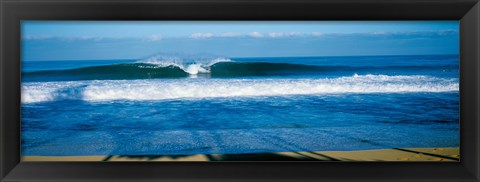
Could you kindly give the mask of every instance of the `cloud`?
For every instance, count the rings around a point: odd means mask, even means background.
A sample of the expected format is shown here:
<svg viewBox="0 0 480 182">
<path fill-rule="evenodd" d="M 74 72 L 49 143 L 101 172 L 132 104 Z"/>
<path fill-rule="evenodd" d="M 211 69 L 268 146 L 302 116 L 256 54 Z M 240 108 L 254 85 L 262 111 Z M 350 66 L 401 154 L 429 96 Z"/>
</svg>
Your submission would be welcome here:
<svg viewBox="0 0 480 182">
<path fill-rule="evenodd" d="M 48 40 L 59 41 L 94 41 L 98 42 L 98 41 L 119 40 L 133 40 L 152 41 L 158 41 L 163 39 L 164 38 L 160 35 L 153 35 L 141 37 L 111 37 L 91 36 L 54 36 L 34 35 L 27 35 L 22 37 L 22 40 L 31 41 L 44 41 Z"/>
<path fill-rule="evenodd" d="M 457 30 L 440 30 L 438 31 L 423 31 L 401 32 L 380 32 L 382 31 L 375 32 L 353 33 L 331 33 L 313 32 L 309 33 L 293 32 L 269 32 L 265 33 L 257 32 L 244 33 L 232 32 L 218 33 L 220 34 L 210 33 L 193 33 L 188 37 L 196 39 L 219 38 L 234 38 L 239 37 L 262 38 L 282 38 L 305 37 L 327 37 L 350 36 L 374 36 L 378 37 L 383 36 L 413 37 L 417 36 L 418 37 L 441 36 L 446 36 L 459 34 Z"/>
<path fill-rule="evenodd" d="M 24 40 L 50 40 L 69 41 L 89 41 L 91 40 L 96 41 L 100 41 L 104 39 L 106 39 L 106 37 L 102 37 L 86 36 L 71 36 L 65 37 L 55 36 L 37 35 L 28 35 L 21 38 Z"/>
<path fill-rule="evenodd" d="M 457 30 L 443 30 L 441 31 L 437 31 L 437 34 L 440 35 L 448 35 L 457 34 L 460 32 Z"/>
<path fill-rule="evenodd" d="M 190 35 L 190 38 L 198 39 L 202 39 L 209 38 L 213 37 L 215 35 L 212 33 L 194 33 Z"/>
<path fill-rule="evenodd" d="M 400 32 L 372 32 L 364 33 L 365 35 L 380 36 L 441 36 L 456 35 L 459 33 L 458 30 L 438 30 L 436 31 L 418 31 Z"/>
<path fill-rule="evenodd" d="M 161 35 L 151 35 L 146 37 L 145 36 L 144 40 L 153 42 L 155 41 L 159 41 L 163 39 L 163 36 Z"/>
<path fill-rule="evenodd" d="M 258 32 L 252 32 L 248 34 L 250 37 L 259 38 L 263 37 L 263 34 Z"/>
<path fill-rule="evenodd" d="M 277 38 L 290 37 L 294 37 L 303 36 L 303 33 L 293 32 L 272 32 L 268 33 L 268 36 L 272 38 Z"/>
<path fill-rule="evenodd" d="M 229 38 L 242 37 L 263 38 L 276 38 L 293 37 L 304 36 L 304 34 L 303 33 L 295 32 L 271 32 L 267 33 L 253 32 L 248 33 L 230 32 L 227 32 L 223 33 L 216 34 L 212 33 L 194 33 L 189 36 L 191 38 L 197 39 L 216 38 Z"/>
<path fill-rule="evenodd" d="M 319 36 L 323 36 L 324 34 L 320 32 L 312 32 L 311 35 L 314 36 L 318 37 Z"/>
<path fill-rule="evenodd" d="M 386 35 L 393 34 L 395 33 L 383 32 L 371 32 L 366 34 L 375 35 Z"/>
<path fill-rule="evenodd" d="M 45 40 L 54 38 L 53 36 L 39 35 L 34 35 L 36 36 L 30 35 L 26 35 L 28 36 L 23 36 L 22 39 L 25 40 Z"/>
<path fill-rule="evenodd" d="M 249 37 L 260 38 L 265 36 L 262 33 L 258 32 L 253 32 L 245 34 L 246 33 L 230 32 L 225 32 L 223 33 L 216 34 L 212 33 L 192 33 L 189 37 L 189 38 L 198 39 L 217 38 L 227 38 L 244 37 Z"/>
<path fill-rule="evenodd" d="M 58 39 L 61 39 L 67 41 L 100 41 L 106 39 L 106 37 L 102 37 L 86 36 L 81 36 L 77 37 L 58 37 Z"/>
<path fill-rule="evenodd" d="M 196 39 L 225 38 L 269 38 L 274 39 L 299 37 L 308 38 L 343 37 L 350 37 L 354 36 L 363 37 L 385 37 L 408 38 L 427 38 L 432 37 L 453 36 L 459 34 L 459 30 L 439 30 L 435 31 L 421 31 L 399 32 L 385 32 L 379 31 L 375 32 L 353 33 L 332 33 L 312 32 L 308 33 L 292 32 L 254 32 L 244 33 L 234 32 L 212 33 L 204 33 L 200 32 L 191 34 L 186 38 Z M 32 41 L 43 41 L 47 40 L 66 41 L 93 41 L 118 40 L 135 40 L 153 42 L 168 39 L 173 39 L 184 38 L 186 37 L 165 37 L 159 34 L 154 34 L 154 35 L 134 37 L 110 37 L 88 36 L 69 36 L 65 37 L 42 35 L 27 35 L 22 37 L 23 40 Z"/>
</svg>

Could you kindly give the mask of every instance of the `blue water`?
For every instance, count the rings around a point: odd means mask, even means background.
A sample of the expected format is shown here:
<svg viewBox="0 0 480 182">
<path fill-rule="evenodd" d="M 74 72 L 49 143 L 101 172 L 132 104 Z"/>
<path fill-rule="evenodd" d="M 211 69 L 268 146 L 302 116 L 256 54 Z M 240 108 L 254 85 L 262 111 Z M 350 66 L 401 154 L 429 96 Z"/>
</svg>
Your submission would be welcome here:
<svg viewBox="0 0 480 182">
<path fill-rule="evenodd" d="M 459 147 L 459 128 L 458 55 L 436 55 L 432 56 L 385 56 L 329 57 L 249 58 L 186 60 L 168 57 L 158 57 L 144 60 L 78 61 L 73 62 L 57 61 L 23 63 L 22 91 L 22 155 L 60 156 L 65 155 L 178 155 L 222 153 L 226 154 L 297 151 L 359 150 L 389 148 L 438 147 Z"/>
</svg>

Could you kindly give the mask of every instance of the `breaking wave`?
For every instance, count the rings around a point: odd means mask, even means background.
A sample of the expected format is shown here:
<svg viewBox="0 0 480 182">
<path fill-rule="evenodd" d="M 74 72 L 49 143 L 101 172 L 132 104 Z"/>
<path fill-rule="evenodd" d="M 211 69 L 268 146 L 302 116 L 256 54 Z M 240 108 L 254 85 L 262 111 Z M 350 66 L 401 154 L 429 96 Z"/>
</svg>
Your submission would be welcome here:
<svg viewBox="0 0 480 182">
<path fill-rule="evenodd" d="M 328 94 L 357 93 L 390 93 L 413 92 L 447 92 L 458 91 L 459 88 L 458 79 L 450 79 L 418 75 L 414 76 L 361 75 L 355 75 L 347 77 L 312 79 L 168 79 L 146 80 L 107 80 L 99 81 L 95 80 L 89 81 L 47 82 L 27 82 L 22 84 L 22 103 L 32 103 L 65 100 L 102 101 L 125 100 L 154 100 L 177 99 L 195 99 L 225 97 L 245 97 L 291 95 Z"/>
<path fill-rule="evenodd" d="M 194 63 L 188 64 L 178 64 L 174 62 L 159 62 L 157 63 L 150 61 L 102 66 L 96 66 L 65 70 L 58 70 L 40 71 L 23 73 L 23 77 L 24 81 L 67 81 L 90 80 L 121 80 L 144 79 L 167 78 L 181 78 L 195 76 L 215 78 L 254 76 L 268 76 L 291 75 L 299 75 L 313 73 L 320 73 L 324 71 L 338 71 L 341 67 L 333 66 L 316 66 L 296 64 L 280 63 L 253 62 L 249 63 L 239 62 L 234 62 L 227 59 L 220 59 L 213 63 L 207 64 Z"/>
</svg>

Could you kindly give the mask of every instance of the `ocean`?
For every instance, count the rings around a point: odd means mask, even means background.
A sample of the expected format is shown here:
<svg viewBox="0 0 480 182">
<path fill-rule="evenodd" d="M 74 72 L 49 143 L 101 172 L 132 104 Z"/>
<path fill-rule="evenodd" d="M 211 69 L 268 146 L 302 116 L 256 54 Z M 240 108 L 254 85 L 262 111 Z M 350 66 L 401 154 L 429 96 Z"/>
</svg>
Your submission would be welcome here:
<svg viewBox="0 0 480 182">
<path fill-rule="evenodd" d="M 411 55 L 407 56 L 289 57 L 231 58 L 184 58 L 160 56 L 139 60 L 29 61 L 23 63 L 22 73 L 21 140 L 23 156 L 79 156 L 102 155 L 176 155 L 261 153 L 266 152 L 343 151 L 396 148 L 438 147 L 459 147 L 459 55 Z"/>
</svg>

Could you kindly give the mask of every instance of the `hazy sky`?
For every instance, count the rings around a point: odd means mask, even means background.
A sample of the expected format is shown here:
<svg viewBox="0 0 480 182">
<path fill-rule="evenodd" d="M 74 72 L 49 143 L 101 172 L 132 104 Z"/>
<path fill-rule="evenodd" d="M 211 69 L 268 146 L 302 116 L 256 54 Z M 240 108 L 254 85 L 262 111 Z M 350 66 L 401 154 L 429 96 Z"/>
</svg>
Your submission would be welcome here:
<svg viewBox="0 0 480 182">
<path fill-rule="evenodd" d="M 88 21 L 23 21 L 22 26 L 22 55 L 24 61 L 47 60 L 77 60 L 100 59 L 141 59 L 159 53 L 167 53 L 210 54 L 228 57 L 270 57 L 293 56 L 338 56 L 361 55 L 396 55 L 457 54 L 459 47 L 458 21 L 329 21 L 307 22 L 257 22 L 189 21 L 158 21 L 138 22 L 120 21 L 116 22 Z"/>
</svg>

